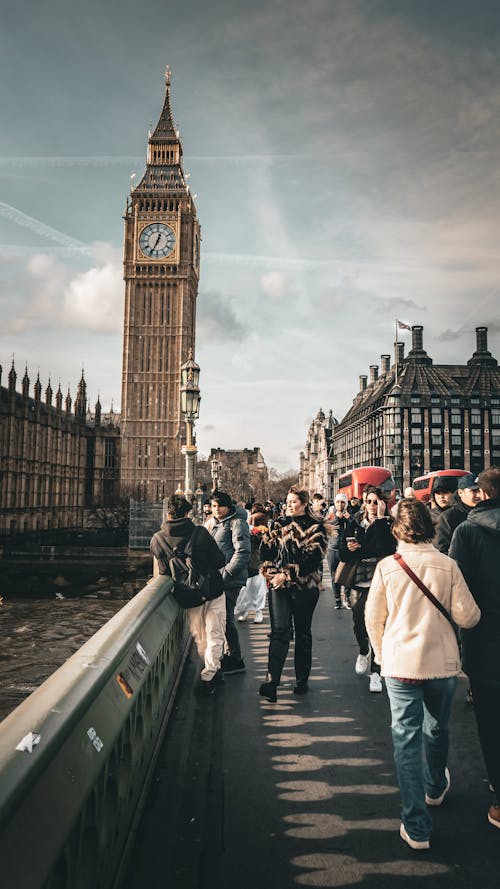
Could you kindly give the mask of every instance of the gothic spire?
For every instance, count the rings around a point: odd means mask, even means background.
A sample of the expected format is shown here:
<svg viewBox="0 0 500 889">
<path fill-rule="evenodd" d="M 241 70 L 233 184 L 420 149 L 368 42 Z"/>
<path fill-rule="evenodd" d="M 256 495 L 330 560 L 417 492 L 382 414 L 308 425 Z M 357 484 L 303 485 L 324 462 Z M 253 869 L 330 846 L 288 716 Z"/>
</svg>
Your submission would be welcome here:
<svg viewBox="0 0 500 889">
<path fill-rule="evenodd" d="M 52 406 L 53 389 L 52 389 L 50 377 L 49 376 L 48 384 L 46 388 L 45 395 L 45 402 L 48 407 Z"/>
<path fill-rule="evenodd" d="M 40 380 L 39 371 L 37 374 L 37 378 L 34 385 L 34 396 L 35 402 L 40 402 L 41 400 L 41 394 L 42 388 Z"/>
<path fill-rule="evenodd" d="M 30 380 L 28 374 L 28 369 L 26 363 L 25 372 L 22 381 L 22 391 L 23 397 L 27 398 L 29 394 L 29 390 Z"/>
<path fill-rule="evenodd" d="M 171 107 L 170 91 L 171 77 L 170 67 L 167 66 L 165 74 L 165 96 L 163 108 L 159 120 L 153 133 L 150 137 L 150 141 L 173 142 L 179 142 L 179 135 L 174 124 Z"/>
<path fill-rule="evenodd" d="M 61 388 L 60 379 L 58 389 L 56 393 L 56 408 L 58 411 L 62 411 L 63 396 Z"/>
<path fill-rule="evenodd" d="M 14 356 L 12 360 L 12 365 L 8 377 L 8 387 L 11 392 L 15 392 L 17 378 L 17 374 L 15 370 Z"/>
<path fill-rule="evenodd" d="M 182 158 L 183 152 L 179 134 L 175 126 L 172 115 L 170 94 L 171 70 L 167 67 L 165 78 L 166 87 L 163 108 L 158 122 L 153 132 L 149 133 L 146 164 L 146 170 L 137 186 L 133 189 L 132 194 L 138 195 L 146 193 L 155 196 L 160 192 L 185 195 L 189 193 L 189 187 L 182 168 Z"/>
</svg>

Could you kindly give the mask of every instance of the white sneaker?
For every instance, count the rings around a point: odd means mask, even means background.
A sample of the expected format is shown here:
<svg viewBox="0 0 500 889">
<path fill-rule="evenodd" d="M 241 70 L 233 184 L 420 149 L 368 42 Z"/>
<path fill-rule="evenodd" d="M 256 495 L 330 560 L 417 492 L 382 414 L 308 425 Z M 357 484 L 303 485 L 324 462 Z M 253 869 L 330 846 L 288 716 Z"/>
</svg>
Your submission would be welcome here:
<svg viewBox="0 0 500 889">
<path fill-rule="evenodd" d="M 427 850 L 430 848 L 430 844 L 429 840 L 417 841 L 412 839 L 408 834 L 403 823 L 401 823 L 400 828 L 400 836 L 412 849 L 417 850 Z"/>
<path fill-rule="evenodd" d="M 248 614 L 248 612 L 245 612 L 241 614 L 237 618 L 239 622 L 241 622 L 246 621 Z"/>
<path fill-rule="evenodd" d="M 263 616 L 262 611 L 256 611 L 254 621 L 254 623 L 262 623 L 263 621 Z"/>
<path fill-rule="evenodd" d="M 370 649 L 366 655 L 359 654 L 356 661 L 355 666 L 355 673 L 358 675 L 363 675 L 367 673 L 369 669 L 371 660 L 371 651 Z"/>
<path fill-rule="evenodd" d="M 370 675 L 369 692 L 383 692 L 383 686 L 381 678 L 378 673 L 373 673 Z"/>
<path fill-rule="evenodd" d="M 430 806 L 440 806 L 444 799 L 450 788 L 451 782 L 450 773 L 448 769 L 449 768 L 445 768 L 445 775 L 447 784 L 444 790 L 440 796 L 436 798 L 431 798 L 426 793 L 425 798 L 426 804 Z"/>
</svg>

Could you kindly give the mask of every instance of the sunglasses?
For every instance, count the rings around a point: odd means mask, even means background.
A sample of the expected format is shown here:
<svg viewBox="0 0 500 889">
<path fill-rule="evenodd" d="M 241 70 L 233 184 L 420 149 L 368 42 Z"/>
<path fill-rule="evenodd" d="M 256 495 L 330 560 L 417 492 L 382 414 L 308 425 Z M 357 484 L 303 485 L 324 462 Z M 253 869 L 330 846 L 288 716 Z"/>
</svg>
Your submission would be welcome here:
<svg viewBox="0 0 500 889">
<path fill-rule="evenodd" d="M 379 501 L 376 499 L 367 499 L 366 502 L 368 504 L 378 504 Z"/>
</svg>

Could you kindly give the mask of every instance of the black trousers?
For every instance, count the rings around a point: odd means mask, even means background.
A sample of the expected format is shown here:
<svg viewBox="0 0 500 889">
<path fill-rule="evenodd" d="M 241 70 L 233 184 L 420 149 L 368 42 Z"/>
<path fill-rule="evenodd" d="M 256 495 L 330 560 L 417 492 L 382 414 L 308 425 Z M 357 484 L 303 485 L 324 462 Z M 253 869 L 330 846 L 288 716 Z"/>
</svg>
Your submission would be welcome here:
<svg viewBox="0 0 500 889">
<path fill-rule="evenodd" d="M 270 588 L 268 597 L 271 625 L 268 665 L 268 673 L 272 682 L 279 684 L 283 668 L 288 652 L 293 629 L 295 641 L 294 663 L 296 680 L 302 682 L 307 681 L 311 670 L 312 654 L 312 640 L 311 625 L 313 614 L 319 598 L 318 588 L 304 589 L 294 586 L 293 588 L 277 589 Z"/>
<path fill-rule="evenodd" d="M 498 801 L 500 804 L 500 688 L 483 685 L 475 680 L 471 679 L 470 684 L 471 688 L 480 744 L 489 780 L 494 789 Z"/>
<path fill-rule="evenodd" d="M 368 595 L 369 588 L 359 590 L 351 589 L 350 601 L 352 613 L 354 634 L 359 647 L 360 654 L 365 655 L 369 652 L 369 640 L 364 619 L 366 602 Z M 372 655 L 371 664 L 371 672 L 375 672 L 380 673 L 380 665 L 377 665 Z"/>
</svg>

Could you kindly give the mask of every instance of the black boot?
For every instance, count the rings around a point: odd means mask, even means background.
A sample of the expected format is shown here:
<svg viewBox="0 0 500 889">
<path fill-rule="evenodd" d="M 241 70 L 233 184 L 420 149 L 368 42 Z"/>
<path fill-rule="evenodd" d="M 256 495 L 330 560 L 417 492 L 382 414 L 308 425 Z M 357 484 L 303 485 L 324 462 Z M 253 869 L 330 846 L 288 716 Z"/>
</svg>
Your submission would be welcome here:
<svg viewBox="0 0 500 889">
<path fill-rule="evenodd" d="M 259 695 L 265 698 L 271 702 L 277 702 L 277 683 L 271 681 L 267 681 L 262 683 L 259 689 Z"/>
</svg>

